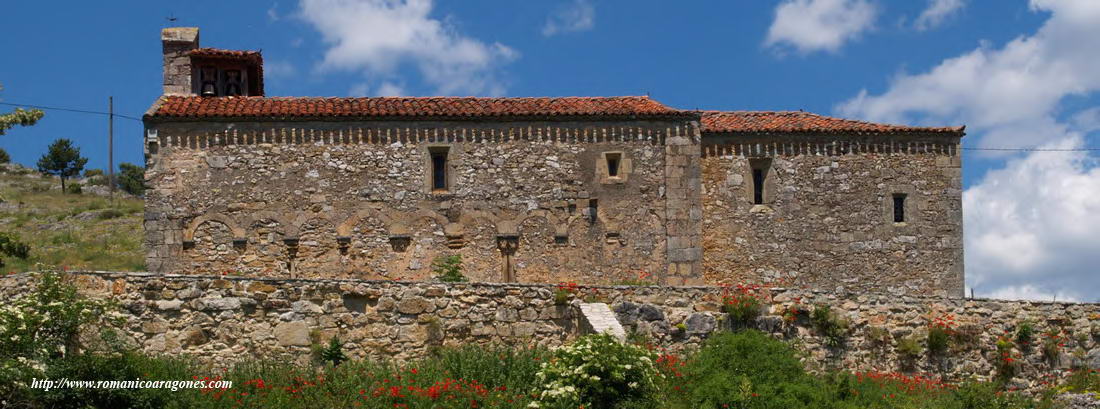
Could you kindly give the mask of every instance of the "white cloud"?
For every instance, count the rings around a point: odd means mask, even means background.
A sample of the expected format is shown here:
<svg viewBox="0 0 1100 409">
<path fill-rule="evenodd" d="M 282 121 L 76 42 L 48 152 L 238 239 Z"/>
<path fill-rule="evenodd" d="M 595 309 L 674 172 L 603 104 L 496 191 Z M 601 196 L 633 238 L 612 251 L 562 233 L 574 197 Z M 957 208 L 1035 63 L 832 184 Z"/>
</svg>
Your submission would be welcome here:
<svg viewBox="0 0 1100 409">
<path fill-rule="evenodd" d="M 966 0 L 929 0 L 929 5 L 918 17 L 914 23 L 914 27 L 920 30 L 925 30 L 937 27 L 943 23 L 948 18 L 962 10 L 966 3 Z"/>
<path fill-rule="evenodd" d="M 571 4 L 561 7 L 552 14 L 547 20 L 542 30 L 542 34 L 547 37 L 562 33 L 585 31 L 593 29 L 595 21 L 595 9 L 589 0 L 574 0 Z"/>
<path fill-rule="evenodd" d="M 506 86 L 499 79 L 499 67 L 518 58 L 517 52 L 500 43 L 486 43 L 463 35 L 452 25 L 430 17 L 433 6 L 432 0 L 301 0 L 300 16 L 320 32 L 327 47 L 320 69 L 361 70 L 372 82 L 400 76 L 398 69 L 403 63 L 415 66 L 424 82 L 435 87 L 438 94 L 502 95 Z"/>
<path fill-rule="evenodd" d="M 1097 113 L 1091 110 L 1061 113 L 1063 100 L 1069 96 L 1095 96 L 1100 89 L 1100 35 L 1100 2 L 1089 0 L 1031 0 L 1031 9 L 1051 14 L 1035 34 L 1021 36 L 998 48 L 985 44 L 965 54 L 947 59 L 924 74 L 899 74 L 884 93 L 875 96 L 865 91 L 838 106 L 840 114 L 876 121 L 933 124 L 967 124 L 973 139 L 968 144 L 989 147 L 1043 146 L 1057 148 L 1081 147 Z M 1095 278 L 1095 266 L 1100 265 L 1100 247 L 1096 232 L 1100 230 L 1100 170 L 1097 158 L 1082 152 L 1035 152 L 1008 160 L 1001 169 L 991 170 L 963 193 L 966 270 L 968 282 L 981 295 L 1045 298 L 1049 296 L 1095 300 L 1100 291 L 1100 281 Z M 1070 122 L 1059 121 L 1060 114 L 1071 114 Z"/>
<path fill-rule="evenodd" d="M 1021 285 L 1023 286 L 1004 287 L 988 295 L 989 298 L 1004 299 L 1016 299 L 1042 301 L 1080 301 L 1076 297 L 1055 292 L 1049 292 L 1032 285 Z"/>
<path fill-rule="evenodd" d="M 1095 278 L 1095 267 L 1100 265 L 1100 242 L 1096 239 L 1100 228 L 1100 169 L 1096 159 L 1082 152 L 1070 153 L 1035 152 L 1022 158 L 1010 160 L 1004 168 L 991 171 L 978 183 L 964 192 L 964 216 L 966 271 L 969 284 L 980 294 L 1012 294 L 1030 288 L 1026 293 L 1032 295 L 1043 293 L 1042 300 L 1054 295 L 1061 299 L 1086 297 L 1094 301 L 1100 292 L 1100 281 Z M 1071 136 L 1066 139 L 1046 146 L 1050 148 L 1070 148 L 1082 146 L 1080 136 Z"/>
<path fill-rule="evenodd" d="M 266 11 L 269 22 L 274 22 L 280 20 L 280 17 L 277 11 L 278 3 L 273 3 L 271 7 Z"/>
<path fill-rule="evenodd" d="M 404 88 L 400 85 L 389 82 L 384 82 L 379 88 L 377 92 L 377 96 L 404 96 L 405 92 Z"/>
<path fill-rule="evenodd" d="M 785 0 L 776 7 L 775 18 L 770 27 L 765 45 L 770 46 L 785 44 L 795 48 L 798 52 L 805 53 L 817 51 L 836 52 L 847 42 L 858 38 L 860 34 L 872 27 L 877 14 L 876 6 L 867 0 Z"/>
<path fill-rule="evenodd" d="M 981 146 L 1033 145 L 1064 133 L 1065 127 L 1052 118 L 1060 101 L 1069 95 L 1083 95 L 1100 89 L 1100 53 L 1095 52 L 1100 46 L 1100 2 L 1089 0 L 1032 0 L 1032 9 L 1052 12 L 1051 16 L 1035 35 L 1018 37 L 999 49 L 985 44 L 966 54 L 945 60 L 929 72 L 912 75 L 902 73 L 893 80 L 888 90 L 880 95 L 870 95 L 865 91 L 837 108 L 842 114 L 878 121 L 932 123 L 967 123 L 970 129 L 984 131 Z"/>
<path fill-rule="evenodd" d="M 294 76 L 297 72 L 296 67 L 291 63 L 287 61 L 277 60 L 269 60 L 264 62 L 264 75 L 270 78 L 285 78 Z"/>
</svg>

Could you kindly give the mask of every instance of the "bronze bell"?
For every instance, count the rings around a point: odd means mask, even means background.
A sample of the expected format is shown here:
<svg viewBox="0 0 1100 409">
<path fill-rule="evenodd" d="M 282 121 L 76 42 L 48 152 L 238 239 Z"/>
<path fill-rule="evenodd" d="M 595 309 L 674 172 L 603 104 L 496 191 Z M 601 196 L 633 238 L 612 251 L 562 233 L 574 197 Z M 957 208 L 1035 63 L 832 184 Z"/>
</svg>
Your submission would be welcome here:
<svg viewBox="0 0 1100 409">
<path fill-rule="evenodd" d="M 204 82 L 202 86 L 201 95 L 209 97 L 210 96 L 217 96 L 215 84 L 212 82 Z"/>
</svg>

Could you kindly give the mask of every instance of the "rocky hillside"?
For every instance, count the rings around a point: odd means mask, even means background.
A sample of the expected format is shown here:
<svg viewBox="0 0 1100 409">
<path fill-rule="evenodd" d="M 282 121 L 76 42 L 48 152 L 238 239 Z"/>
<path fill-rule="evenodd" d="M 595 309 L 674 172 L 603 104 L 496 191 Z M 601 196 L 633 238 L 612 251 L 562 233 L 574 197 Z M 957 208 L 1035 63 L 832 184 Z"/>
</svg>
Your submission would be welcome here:
<svg viewBox="0 0 1100 409">
<path fill-rule="evenodd" d="M 18 272 L 39 269 L 38 265 L 58 268 L 133 271 L 143 270 L 142 233 L 143 200 L 119 192 L 113 199 L 107 195 L 107 188 L 101 177 L 74 180 L 66 184 L 80 184 L 82 193 L 62 193 L 58 179 L 43 176 L 32 170 L 15 164 L 0 165 L 0 232 L 17 235 L 20 241 L 31 247 L 27 259 L 4 256 L 3 272 Z"/>
</svg>

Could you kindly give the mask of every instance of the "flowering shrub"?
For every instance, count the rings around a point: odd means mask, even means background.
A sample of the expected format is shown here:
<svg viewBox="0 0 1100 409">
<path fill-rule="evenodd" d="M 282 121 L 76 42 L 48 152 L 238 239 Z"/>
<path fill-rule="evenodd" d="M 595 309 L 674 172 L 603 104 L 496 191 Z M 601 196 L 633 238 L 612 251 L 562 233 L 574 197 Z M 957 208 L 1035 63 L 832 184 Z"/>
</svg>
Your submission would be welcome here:
<svg viewBox="0 0 1100 409">
<path fill-rule="evenodd" d="M 1004 383 L 1012 379 L 1016 373 L 1016 359 L 1013 355 L 1013 344 L 1006 330 L 1006 334 L 999 337 L 996 343 L 996 350 L 997 356 L 995 360 L 996 377 L 999 382 Z"/>
<path fill-rule="evenodd" d="M 951 338 L 956 335 L 956 323 L 952 314 L 938 316 L 933 318 L 928 328 L 927 341 L 928 352 L 934 356 L 941 356 L 949 350 Z"/>
<path fill-rule="evenodd" d="M 1016 343 L 1020 348 L 1025 350 L 1029 349 L 1032 345 L 1035 330 L 1031 323 L 1027 321 L 1018 323 L 1016 335 Z"/>
<path fill-rule="evenodd" d="M 1062 349 L 1065 345 L 1065 337 L 1060 333 L 1052 331 L 1048 331 L 1042 335 L 1043 339 L 1041 349 L 1043 357 L 1049 364 L 1053 366 L 1057 364 L 1060 358 Z"/>
<path fill-rule="evenodd" d="M 68 354 L 82 325 L 98 321 L 111 307 L 110 303 L 100 300 L 90 300 L 78 295 L 75 286 L 65 282 L 61 273 L 50 271 L 37 273 L 35 291 L 8 302 L 0 308 L 0 393 L 8 385 L 18 385 L 34 376 L 41 377 L 48 360 L 62 357 Z"/>
<path fill-rule="evenodd" d="M 569 299 L 574 296 L 579 292 L 578 284 L 574 282 L 563 282 L 558 284 L 557 288 L 554 294 L 554 305 L 563 305 L 567 304 Z"/>
<path fill-rule="evenodd" d="M 722 309 L 727 315 L 731 325 L 734 328 L 743 328 L 752 326 L 760 315 L 763 302 L 763 297 L 757 294 L 761 290 L 759 286 L 752 285 L 748 286 L 739 284 L 734 287 L 726 287 L 723 289 L 722 304 Z"/>
<path fill-rule="evenodd" d="M 532 403 L 531 408 L 576 408 L 580 407 L 597 409 L 618 407 L 624 402 L 634 402 L 638 405 L 656 401 L 658 380 L 662 376 L 655 364 L 656 354 L 642 347 L 620 343 L 608 334 L 597 334 L 580 338 L 572 344 L 556 350 L 551 361 L 543 364 L 536 377 L 542 389 L 536 393 L 538 400 Z"/>
<path fill-rule="evenodd" d="M 796 323 L 801 318 L 809 316 L 809 312 L 801 302 L 801 297 L 795 297 L 792 304 L 788 306 L 780 306 L 780 309 L 779 313 L 784 323 L 791 325 Z"/>
</svg>

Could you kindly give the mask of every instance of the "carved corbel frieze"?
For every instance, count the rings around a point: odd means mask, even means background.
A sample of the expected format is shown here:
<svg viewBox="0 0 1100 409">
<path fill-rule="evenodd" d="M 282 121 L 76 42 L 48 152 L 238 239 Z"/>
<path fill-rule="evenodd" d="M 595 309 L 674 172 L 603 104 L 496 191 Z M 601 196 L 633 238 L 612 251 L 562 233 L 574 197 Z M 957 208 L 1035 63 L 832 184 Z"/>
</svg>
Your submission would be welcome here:
<svg viewBox="0 0 1100 409">
<path fill-rule="evenodd" d="M 497 247 L 503 255 L 510 256 L 515 254 L 519 244 L 519 234 L 498 234 L 496 238 L 497 240 Z"/>
</svg>

